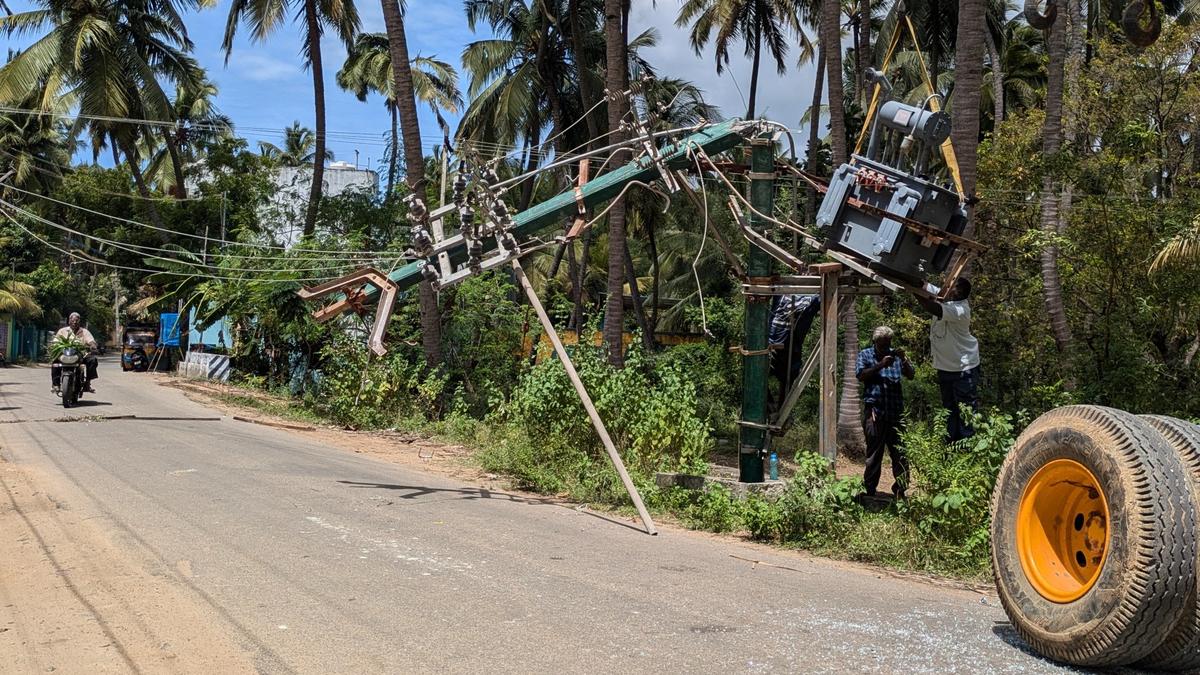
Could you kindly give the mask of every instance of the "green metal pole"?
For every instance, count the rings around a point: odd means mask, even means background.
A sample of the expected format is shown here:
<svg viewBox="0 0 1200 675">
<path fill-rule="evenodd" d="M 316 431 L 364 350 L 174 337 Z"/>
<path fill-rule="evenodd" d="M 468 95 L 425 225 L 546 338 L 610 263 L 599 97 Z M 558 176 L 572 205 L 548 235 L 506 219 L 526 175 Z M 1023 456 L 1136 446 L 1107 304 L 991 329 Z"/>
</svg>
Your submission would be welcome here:
<svg viewBox="0 0 1200 675">
<path fill-rule="evenodd" d="M 741 419 L 739 477 L 740 482 L 763 482 L 764 451 L 767 443 L 767 392 L 770 357 L 767 352 L 770 296 L 746 295 L 744 350 L 749 354 L 743 357 L 743 398 Z M 751 140 L 750 201 L 756 211 L 769 215 L 773 214 L 775 148 L 772 140 L 759 137 Z M 746 269 L 750 284 L 767 284 L 772 273 L 772 262 L 770 256 L 760 248 L 750 244 Z M 749 227 L 762 232 L 768 224 L 752 212 L 749 216 Z"/>
</svg>

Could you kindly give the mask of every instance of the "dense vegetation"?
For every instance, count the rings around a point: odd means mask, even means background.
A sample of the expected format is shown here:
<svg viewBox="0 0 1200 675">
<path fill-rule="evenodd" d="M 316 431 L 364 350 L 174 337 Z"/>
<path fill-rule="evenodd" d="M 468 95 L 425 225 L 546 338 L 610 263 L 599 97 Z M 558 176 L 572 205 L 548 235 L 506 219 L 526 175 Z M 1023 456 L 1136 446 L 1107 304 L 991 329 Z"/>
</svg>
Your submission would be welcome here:
<svg viewBox="0 0 1200 675">
<path fill-rule="evenodd" d="M 113 328 L 181 305 L 196 308 L 201 324 L 225 316 L 236 369 L 244 383 L 285 393 L 311 413 L 354 428 L 417 427 L 473 445 L 484 468 L 508 474 L 522 487 L 620 507 L 626 499 L 558 362 L 529 356 L 540 329 L 506 273 L 487 274 L 436 294 L 426 285 L 396 307 L 385 357 L 369 356 L 358 316 L 318 325 L 294 293 L 301 285 L 337 276 L 365 263 L 391 270 L 410 244 L 408 195 L 440 206 L 443 157 L 422 155 L 416 104 L 462 119 L 448 140 L 456 156 L 495 158 L 502 176 L 518 175 L 619 134 L 623 110 L 608 109 L 604 91 L 650 75 L 645 94 L 665 129 L 721 117 L 694 86 L 659 70 L 642 55 L 655 42 L 716 46 L 718 71 L 740 47 L 751 57 L 749 114 L 753 116 L 759 67 L 818 68 L 817 89 L 804 123 L 817 133 L 798 161 L 825 174 L 852 149 L 870 92 L 860 72 L 881 65 L 903 21 L 894 2 L 687 0 L 675 35 L 628 35 L 628 5 L 618 0 L 467 0 L 463 21 L 489 33 L 461 54 L 465 98 L 456 68 L 445 60 L 408 56 L 401 3 L 384 0 L 387 34 L 361 33 L 353 3 L 282 2 L 235 3 L 227 45 L 242 22 L 265 40 L 293 14 L 310 43 L 306 65 L 320 78 L 319 23 L 347 46 L 336 82 L 363 100 L 379 95 L 393 117 L 384 190 L 322 195 L 319 189 L 279 200 L 274 177 L 281 166 L 319 173 L 327 157 L 322 94 L 315 96 L 317 129 L 288 128 L 279 143 L 251 147 L 216 107 L 217 88 L 191 53 L 185 18 L 203 2 L 70 3 L 40 0 L 33 11 L 0 17 L 0 33 L 39 38 L 0 71 L 0 312 L 51 330 L 77 309 L 102 340 Z M 997 466 L 1020 427 L 1042 411 L 1072 401 L 1194 418 L 1200 413 L 1193 391 L 1200 366 L 1200 294 L 1194 282 L 1200 245 L 1200 26 L 1172 2 L 1159 40 L 1138 48 L 1116 22 L 1117 3 L 1060 3 L 1057 22 L 1040 31 L 1002 2 L 967 0 L 957 3 L 909 3 L 920 50 L 903 38 L 888 67 L 903 97 L 921 103 L 934 85 L 955 118 L 954 142 L 974 212 L 973 235 L 991 249 L 973 265 L 975 332 L 982 344 L 985 406 L 976 438 L 953 448 L 941 442 L 936 381 L 928 359 L 927 319 L 910 298 L 860 299 L 843 321 L 844 348 L 852 355 L 875 326 L 888 322 L 920 367 L 907 392 L 909 421 L 905 439 L 916 472 L 910 501 L 877 513 L 853 502 L 858 478 L 838 478 L 814 454 L 816 393 L 805 394 L 789 432 L 775 441 L 788 481 L 782 497 L 738 503 L 720 489 L 699 493 L 654 488 L 655 471 L 697 472 L 735 456 L 740 380 L 743 296 L 709 228 L 746 253 L 720 183 L 705 182 L 702 205 L 678 198 L 665 213 L 655 196 L 633 191 L 577 243 L 528 258 L 526 266 L 559 327 L 605 336 L 601 345 L 576 348 L 575 361 L 650 505 L 696 525 L 873 561 L 976 575 L 986 558 L 987 500 Z M 506 194 L 515 210 L 534 204 L 574 182 L 574 167 L 541 172 Z M 843 376 L 842 444 L 849 455 L 861 451 L 856 381 Z M 787 185 L 777 193 L 777 210 L 811 215 L 814 195 Z M 687 332 L 704 339 L 666 348 L 647 335 Z M 638 334 L 631 350 L 611 349 L 625 331 Z M 828 50 L 848 25 L 851 48 Z"/>
</svg>

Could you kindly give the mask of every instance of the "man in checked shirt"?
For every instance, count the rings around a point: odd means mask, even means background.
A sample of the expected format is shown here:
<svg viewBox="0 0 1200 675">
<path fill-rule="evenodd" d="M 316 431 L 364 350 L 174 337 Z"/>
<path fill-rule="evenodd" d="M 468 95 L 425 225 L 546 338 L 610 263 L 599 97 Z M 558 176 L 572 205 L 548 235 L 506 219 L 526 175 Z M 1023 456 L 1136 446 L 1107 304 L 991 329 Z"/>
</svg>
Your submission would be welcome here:
<svg viewBox="0 0 1200 675">
<path fill-rule="evenodd" d="M 864 404 L 863 421 L 867 444 L 866 466 L 864 476 L 865 497 L 875 497 L 881 474 L 885 446 L 890 454 L 894 479 L 893 493 L 897 499 L 904 499 L 909 471 L 908 460 L 900 443 L 899 432 L 903 414 L 902 378 L 912 379 L 916 371 L 902 350 L 893 350 L 891 346 L 894 333 L 890 326 L 877 327 L 872 336 L 872 345 L 859 352 L 856 368 L 857 379 L 864 384 Z"/>
</svg>

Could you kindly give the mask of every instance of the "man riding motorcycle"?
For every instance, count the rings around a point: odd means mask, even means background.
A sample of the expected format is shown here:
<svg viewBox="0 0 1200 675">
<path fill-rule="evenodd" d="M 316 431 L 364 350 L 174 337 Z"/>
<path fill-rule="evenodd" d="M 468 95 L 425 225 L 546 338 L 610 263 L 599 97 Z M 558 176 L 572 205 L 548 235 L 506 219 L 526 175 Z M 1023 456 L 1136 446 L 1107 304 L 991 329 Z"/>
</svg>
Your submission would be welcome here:
<svg viewBox="0 0 1200 675">
<path fill-rule="evenodd" d="M 73 337 L 86 345 L 89 351 L 83 360 L 86 370 L 85 392 L 96 393 L 91 386 L 91 381 L 98 378 L 97 368 L 98 360 L 95 352 L 97 348 L 97 342 L 89 331 L 81 326 L 81 314 L 74 312 L 69 315 L 68 325 L 60 329 L 56 334 L 55 338 L 68 338 Z M 52 389 L 57 394 L 60 390 L 61 371 L 57 368 L 52 368 Z"/>
</svg>

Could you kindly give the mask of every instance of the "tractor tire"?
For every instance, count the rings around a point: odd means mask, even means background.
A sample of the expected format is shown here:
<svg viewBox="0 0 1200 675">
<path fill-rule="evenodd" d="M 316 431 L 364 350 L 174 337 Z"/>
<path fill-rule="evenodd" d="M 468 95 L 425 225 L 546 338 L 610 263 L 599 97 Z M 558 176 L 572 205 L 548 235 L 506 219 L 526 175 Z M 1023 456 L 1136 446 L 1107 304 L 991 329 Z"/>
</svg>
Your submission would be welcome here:
<svg viewBox="0 0 1200 675">
<path fill-rule="evenodd" d="M 1002 466 L 992 498 L 992 565 L 999 597 L 1018 634 L 1038 652 L 1057 661 L 1082 666 L 1128 666 L 1148 656 L 1163 644 L 1188 611 L 1188 594 L 1194 586 L 1197 562 L 1195 544 L 1196 514 L 1189 477 L 1181 460 L 1159 433 L 1131 413 L 1094 406 L 1069 406 L 1045 413 L 1023 432 Z"/>
<path fill-rule="evenodd" d="M 1200 577 L 1197 577 L 1187 596 L 1187 612 L 1162 645 L 1137 665 L 1141 667 L 1157 670 L 1200 673 Z M 1173 448 L 1190 474 L 1194 498 L 1200 508 L 1200 427 L 1174 418 L 1162 416 L 1141 416 L 1145 421 L 1162 435 Z"/>
</svg>

